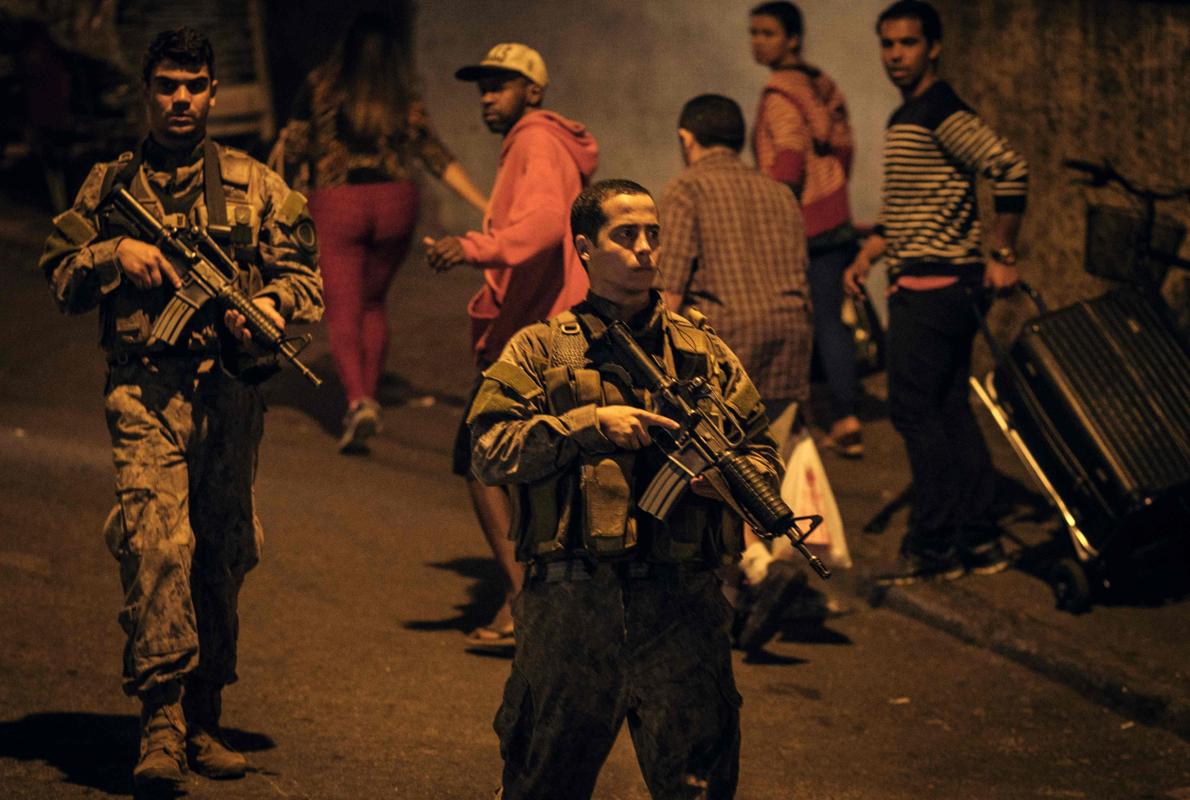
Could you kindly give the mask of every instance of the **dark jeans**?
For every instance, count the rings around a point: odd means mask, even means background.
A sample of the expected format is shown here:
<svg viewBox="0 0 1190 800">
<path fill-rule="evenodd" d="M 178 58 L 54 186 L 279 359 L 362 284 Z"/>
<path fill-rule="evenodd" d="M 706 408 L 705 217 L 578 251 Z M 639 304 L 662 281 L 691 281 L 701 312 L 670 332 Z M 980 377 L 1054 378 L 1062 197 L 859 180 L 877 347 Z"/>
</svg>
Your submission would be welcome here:
<svg viewBox="0 0 1190 800">
<path fill-rule="evenodd" d="M 808 278 L 813 308 L 814 345 L 825 373 L 830 394 L 832 419 L 837 420 L 855 414 L 857 405 L 857 383 L 854 346 L 851 331 L 842 321 L 841 313 L 843 298 L 842 274 L 850 262 L 854 247 L 851 242 L 813 254 L 809 258 Z"/>
<path fill-rule="evenodd" d="M 515 658 L 494 725 L 504 761 L 503 800 L 590 798 L 601 767 L 626 719 L 643 777 L 653 798 L 732 798 L 738 778 L 740 697 L 733 681 L 728 630 L 730 612 L 713 572 L 636 579 L 617 576 L 603 564 L 588 581 L 529 582 L 514 603 L 517 645 Z"/>
<path fill-rule="evenodd" d="M 887 361 L 890 419 L 905 441 L 914 488 L 910 527 L 903 546 L 910 550 L 946 550 L 952 545 L 974 545 L 989 537 L 988 513 L 994 494 L 994 473 L 988 451 L 970 406 L 968 390 L 972 343 L 978 327 L 966 286 L 958 284 L 946 288 L 926 291 L 899 290 L 890 297 Z"/>
</svg>

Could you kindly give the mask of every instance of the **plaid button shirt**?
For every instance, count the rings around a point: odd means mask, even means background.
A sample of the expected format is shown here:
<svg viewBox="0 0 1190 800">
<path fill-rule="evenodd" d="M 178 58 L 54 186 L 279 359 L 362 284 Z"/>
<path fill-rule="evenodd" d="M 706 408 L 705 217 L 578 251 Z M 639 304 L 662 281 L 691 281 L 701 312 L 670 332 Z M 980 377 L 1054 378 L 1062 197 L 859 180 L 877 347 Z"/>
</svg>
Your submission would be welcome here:
<svg viewBox="0 0 1190 800">
<path fill-rule="evenodd" d="M 661 200 L 661 243 L 660 268 L 663 290 L 683 297 L 683 307 L 694 307 L 706 315 L 717 333 L 739 357 L 762 396 L 768 402 L 808 399 L 809 370 L 812 336 L 806 268 L 807 259 L 803 220 L 795 198 L 789 189 L 743 163 L 735 154 L 716 151 L 689 167 L 667 185 Z"/>
</svg>

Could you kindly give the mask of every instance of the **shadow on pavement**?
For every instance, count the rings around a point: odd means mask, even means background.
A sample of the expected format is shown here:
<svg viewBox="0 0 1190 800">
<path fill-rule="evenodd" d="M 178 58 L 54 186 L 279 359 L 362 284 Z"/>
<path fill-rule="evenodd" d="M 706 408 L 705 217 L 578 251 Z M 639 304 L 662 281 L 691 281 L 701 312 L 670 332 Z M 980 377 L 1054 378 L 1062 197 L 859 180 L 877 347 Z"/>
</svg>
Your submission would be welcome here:
<svg viewBox="0 0 1190 800">
<path fill-rule="evenodd" d="M 325 354 L 305 363 L 323 380 L 322 386 L 316 388 L 292 368 L 285 368 L 266 383 L 266 398 L 269 405 L 284 406 L 296 409 L 312 419 L 325 432 L 336 437 L 341 433 L 345 405 L 344 392 L 329 354 Z M 438 404 L 461 408 L 465 398 L 455 394 L 426 391 L 416 386 L 398 373 L 386 373 L 381 377 L 376 398 L 384 408 L 415 404 L 425 405 Z"/>
<path fill-rule="evenodd" d="M 808 659 L 782 655 L 773 653 L 767 650 L 762 650 L 746 653 L 743 659 L 743 663 L 752 665 L 769 666 L 788 666 L 809 663 Z"/>
<path fill-rule="evenodd" d="M 19 719 L 0 722 L 0 758 L 43 762 L 59 770 L 65 783 L 90 787 L 110 795 L 133 796 L 131 774 L 138 750 L 139 724 L 136 716 L 69 712 L 45 712 L 27 715 Z M 270 749 L 276 745 L 268 735 L 229 728 L 223 731 L 228 743 L 243 753 Z"/>
<path fill-rule="evenodd" d="M 1103 562 L 1081 563 L 1088 576 L 1092 603 L 1099 605 L 1148 608 L 1190 601 L 1190 549 L 1184 541 L 1161 542 L 1141 561 L 1107 559 Z M 1016 565 L 1021 571 L 1045 583 L 1052 583 L 1055 568 L 1059 563 L 1075 561 L 1068 531 L 1065 527 L 1053 527 L 1049 539 L 1023 547 L 1019 554 Z"/>
<path fill-rule="evenodd" d="M 489 622 L 504 602 L 503 580 L 499 569 L 493 559 L 469 557 L 442 562 L 431 562 L 426 565 L 437 569 L 450 571 L 475 581 L 467 587 L 468 602 L 455 606 L 456 615 L 438 620 L 413 620 L 403 623 L 406 629 L 418 631 L 432 631 L 455 630 L 466 633 L 479 626 Z"/>
</svg>

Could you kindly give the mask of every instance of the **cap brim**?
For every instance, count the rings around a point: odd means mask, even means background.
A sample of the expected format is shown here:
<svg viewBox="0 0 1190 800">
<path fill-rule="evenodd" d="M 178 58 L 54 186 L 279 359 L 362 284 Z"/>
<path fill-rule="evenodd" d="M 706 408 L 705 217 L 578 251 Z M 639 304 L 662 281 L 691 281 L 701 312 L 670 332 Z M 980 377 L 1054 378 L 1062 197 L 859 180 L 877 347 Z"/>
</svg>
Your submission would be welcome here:
<svg viewBox="0 0 1190 800">
<path fill-rule="evenodd" d="M 490 76 L 499 75 L 523 75 L 517 70 L 486 65 L 472 65 L 463 67 L 456 71 L 455 78 L 461 81 L 477 81 Z"/>
</svg>

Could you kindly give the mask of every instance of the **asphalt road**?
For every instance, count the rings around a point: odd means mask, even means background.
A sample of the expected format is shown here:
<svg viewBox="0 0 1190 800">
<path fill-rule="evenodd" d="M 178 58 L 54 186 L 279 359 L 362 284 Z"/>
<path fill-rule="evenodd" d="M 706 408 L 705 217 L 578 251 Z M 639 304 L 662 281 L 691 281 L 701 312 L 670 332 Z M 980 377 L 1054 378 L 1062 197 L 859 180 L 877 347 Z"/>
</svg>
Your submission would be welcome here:
<svg viewBox="0 0 1190 800">
<path fill-rule="evenodd" d="M 272 385 L 256 496 L 267 534 L 263 563 L 250 575 L 241 600 L 240 681 L 224 695 L 229 738 L 249 755 L 255 771 L 241 781 L 216 784 L 193 777 L 186 788 L 191 798 L 484 798 L 497 786 L 500 762 L 491 724 L 509 661 L 465 652 L 462 632 L 485 620 L 498 604 L 496 583 L 462 485 L 449 474 L 448 453 L 461 394 L 471 379 L 462 306 L 475 275 L 431 276 L 411 262 L 394 286 L 392 315 L 397 331 L 385 393 L 386 428 L 369 458 L 343 458 L 333 451 L 338 398 L 333 381 L 317 394 L 288 373 Z M 741 798 L 1190 798 L 1190 744 L 1168 732 L 1129 721 L 1032 672 L 890 611 L 856 604 L 856 612 L 816 629 L 790 624 L 760 662 L 735 664 L 744 703 Z M 98 531 L 112 500 L 111 464 L 102 417 L 102 372 L 94 318 L 68 319 L 58 316 L 33 265 L 35 245 L 0 247 L 0 798 L 128 796 L 136 742 L 136 706 L 120 693 L 119 577 Z M 621 739 L 602 773 L 597 798 L 647 798 L 627 737 Z M 324 341 L 310 350 L 316 369 L 331 378 Z"/>
</svg>

